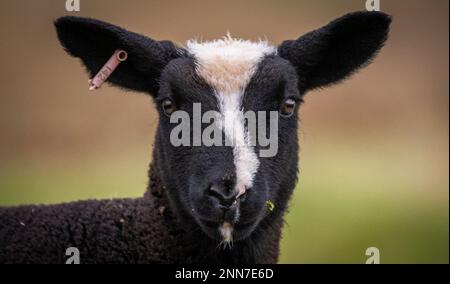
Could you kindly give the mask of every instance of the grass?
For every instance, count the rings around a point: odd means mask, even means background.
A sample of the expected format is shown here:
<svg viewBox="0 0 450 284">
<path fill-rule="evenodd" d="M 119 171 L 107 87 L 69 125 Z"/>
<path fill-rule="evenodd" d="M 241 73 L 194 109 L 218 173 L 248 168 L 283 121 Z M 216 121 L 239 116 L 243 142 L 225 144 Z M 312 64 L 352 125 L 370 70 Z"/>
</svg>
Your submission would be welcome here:
<svg viewBox="0 0 450 284">
<path fill-rule="evenodd" d="M 287 224 L 284 231 L 281 254 L 281 263 L 364 263 L 366 259 L 365 252 L 368 247 L 375 246 L 381 251 L 381 263 L 448 263 L 449 256 L 448 243 L 448 207 L 441 205 L 437 206 L 430 201 L 390 199 L 380 198 L 369 195 L 349 194 L 353 192 L 357 192 L 359 188 L 346 188 L 344 192 L 326 190 L 320 186 L 306 186 L 301 191 L 299 187 L 291 204 L 291 210 L 287 218 Z"/>
</svg>

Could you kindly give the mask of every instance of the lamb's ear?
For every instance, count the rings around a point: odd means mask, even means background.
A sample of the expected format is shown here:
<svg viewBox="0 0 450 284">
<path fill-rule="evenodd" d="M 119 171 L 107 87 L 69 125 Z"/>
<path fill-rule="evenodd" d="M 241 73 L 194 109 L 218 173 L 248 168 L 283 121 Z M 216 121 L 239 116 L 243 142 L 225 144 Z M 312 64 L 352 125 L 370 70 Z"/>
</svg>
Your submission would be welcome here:
<svg viewBox="0 0 450 284">
<path fill-rule="evenodd" d="M 308 33 L 296 40 L 289 40 L 282 43 L 278 49 L 278 55 L 285 59 L 289 60 L 295 67 L 299 76 L 299 88 L 302 93 L 315 88 L 338 82 L 350 75 L 359 68 L 368 64 L 381 48 L 387 39 L 391 20 L 390 16 L 381 12 L 355 12 L 346 15 L 331 22 L 327 25 L 321 28 Z"/>
<path fill-rule="evenodd" d="M 75 57 L 81 58 L 92 78 L 100 70 L 117 49 L 122 49 L 128 52 L 128 59 L 119 65 L 107 81 L 113 84 L 128 89 L 156 94 L 158 90 L 158 81 L 162 70 L 167 64 L 171 60 L 180 56 L 181 51 L 171 41 L 156 41 L 146 37 L 98 20 L 76 17 L 62 17 L 55 21 L 55 25 L 60 42 L 69 54 Z"/>
</svg>

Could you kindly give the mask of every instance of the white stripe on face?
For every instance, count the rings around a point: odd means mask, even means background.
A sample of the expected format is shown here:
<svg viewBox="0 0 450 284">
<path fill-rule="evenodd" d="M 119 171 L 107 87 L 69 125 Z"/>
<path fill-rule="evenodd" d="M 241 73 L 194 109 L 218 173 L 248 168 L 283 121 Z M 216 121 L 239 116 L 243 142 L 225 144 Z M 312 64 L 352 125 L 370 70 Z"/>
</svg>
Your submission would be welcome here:
<svg viewBox="0 0 450 284">
<path fill-rule="evenodd" d="M 253 185 L 253 180 L 259 166 L 259 160 L 254 150 L 249 144 L 250 139 L 248 131 L 246 131 L 242 117 L 242 97 L 247 86 L 256 69 L 259 62 L 267 55 L 275 53 L 276 49 L 264 41 L 254 42 L 238 39 L 233 39 L 229 35 L 223 39 L 207 42 L 187 41 L 187 50 L 195 57 L 197 65 L 196 72 L 213 88 L 219 104 L 219 109 L 222 115 L 219 125 L 224 132 L 225 136 L 229 141 L 233 141 L 233 151 L 237 182 L 236 189 L 240 195 L 244 193 L 245 189 Z"/>
</svg>

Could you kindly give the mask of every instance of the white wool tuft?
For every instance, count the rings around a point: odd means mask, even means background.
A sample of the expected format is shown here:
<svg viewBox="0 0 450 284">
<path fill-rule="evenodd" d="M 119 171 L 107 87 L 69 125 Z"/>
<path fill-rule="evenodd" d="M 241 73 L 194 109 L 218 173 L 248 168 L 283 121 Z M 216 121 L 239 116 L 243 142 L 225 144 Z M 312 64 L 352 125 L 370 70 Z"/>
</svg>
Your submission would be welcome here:
<svg viewBox="0 0 450 284">
<path fill-rule="evenodd" d="M 225 243 L 231 243 L 233 239 L 232 236 L 233 231 L 233 227 L 230 223 L 226 222 L 225 222 L 219 227 L 219 231 L 222 236 L 224 244 Z"/>
<path fill-rule="evenodd" d="M 245 88 L 254 72 L 257 65 L 263 57 L 269 54 L 275 53 L 276 49 L 267 42 L 262 40 L 255 42 L 247 40 L 232 38 L 229 34 L 218 40 L 204 42 L 200 42 L 193 40 L 187 41 L 187 49 L 197 60 L 197 72 L 212 86 L 220 93 L 227 93 L 240 92 Z"/>
</svg>

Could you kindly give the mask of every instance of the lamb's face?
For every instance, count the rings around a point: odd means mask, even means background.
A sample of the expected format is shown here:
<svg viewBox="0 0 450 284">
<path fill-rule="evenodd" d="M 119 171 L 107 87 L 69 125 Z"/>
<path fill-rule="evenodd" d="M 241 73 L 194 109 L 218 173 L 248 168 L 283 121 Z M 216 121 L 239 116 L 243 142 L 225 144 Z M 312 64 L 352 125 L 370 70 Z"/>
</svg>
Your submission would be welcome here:
<svg viewBox="0 0 450 284">
<path fill-rule="evenodd" d="M 301 101 L 295 69 L 288 61 L 276 55 L 276 49 L 263 42 L 256 43 L 226 38 L 218 41 L 203 43 L 189 42 L 187 46 L 187 56 L 171 61 L 162 73 L 161 84 L 156 100 L 160 112 L 159 133 L 162 141 L 158 141 L 162 152 L 160 162 L 171 175 L 165 180 L 173 198 L 182 203 L 186 212 L 192 216 L 203 230 L 211 237 L 228 241 L 232 238 L 238 240 L 247 237 L 264 217 L 272 213 L 273 205 L 277 206 L 278 194 L 289 191 L 293 188 L 282 188 L 292 184 L 296 177 L 297 167 L 297 111 Z M 213 119 L 205 118 L 212 113 Z M 209 132 L 208 128 L 216 131 Z"/>
<path fill-rule="evenodd" d="M 306 34 L 295 40 L 287 40 L 275 48 L 264 42 L 254 42 L 234 40 L 230 38 L 206 43 L 189 42 L 186 48 L 178 48 L 170 41 L 157 41 L 98 20 L 74 17 L 62 17 L 55 23 L 60 41 L 67 51 L 73 56 L 81 58 L 91 75 L 95 75 L 118 48 L 128 52 L 128 59 L 115 70 L 107 80 L 112 84 L 129 89 L 149 93 L 154 97 L 160 112 L 155 158 L 159 161 L 160 171 L 174 210 L 194 220 L 212 238 L 226 241 L 239 240 L 248 237 L 268 216 L 280 216 L 284 211 L 295 184 L 298 154 L 297 135 L 298 122 L 297 111 L 303 96 L 307 91 L 339 82 L 369 62 L 384 44 L 389 31 L 390 17 L 382 12 L 354 12 L 346 15 L 321 28 Z"/>
</svg>

